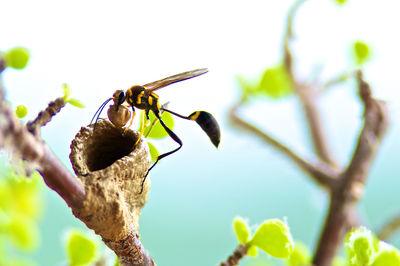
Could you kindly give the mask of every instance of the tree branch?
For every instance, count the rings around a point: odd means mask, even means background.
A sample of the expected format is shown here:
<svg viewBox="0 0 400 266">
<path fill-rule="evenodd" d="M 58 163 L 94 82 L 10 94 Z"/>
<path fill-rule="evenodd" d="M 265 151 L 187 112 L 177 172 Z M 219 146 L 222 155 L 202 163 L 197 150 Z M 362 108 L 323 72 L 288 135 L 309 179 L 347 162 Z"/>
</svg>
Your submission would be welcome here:
<svg viewBox="0 0 400 266">
<path fill-rule="evenodd" d="M 238 265 L 240 260 L 244 258 L 246 255 L 248 251 L 248 247 L 244 244 L 240 244 L 227 259 L 226 261 L 221 263 L 220 266 L 231 266 Z"/>
<path fill-rule="evenodd" d="M 238 126 L 243 129 L 247 130 L 260 138 L 265 142 L 273 147 L 285 155 L 290 159 L 301 169 L 306 173 L 318 184 L 329 188 L 337 175 L 331 168 L 324 163 L 320 162 L 315 164 L 310 163 L 297 154 L 288 147 L 284 145 L 277 140 L 255 126 L 246 121 L 239 116 L 238 110 L 241 106 L 243 102 L 239 102 L 230 108 L 229 117 L 233 124 Z"/>
<path fill-rule="evenodd" d="M 398 214 L 398 215 L 394 217 L 384 225 L 381 229 L 377 234 L 377 237 L 382 240 L 386 240 L 394 234 L 400 227 L 400 214 Z"/>
<path fill-rule="evenodd" d="M 320 113 L 318 108 L 316 99 L 318 95 L 314 86 L 299 82 L 294 72 L 294 68 L 293 57 L 290 46 L 293 39 L 293 18 L 299 8 L 306 0 L 299 0 L 294 4 L 289 12 L 287 19 L 285 35 L 284 36 L 283 59 L 286 70 L 302 105 L 310 133 L 314 149 L 317 155 L 320 159 L 331 167 L 337 168 L 337 164 L 331 153 L 330 149 L 326 140 L 326 135 L 323 129 L 321 119 L 319 115 Z"/>
<path fill-rule="evenodd" d="M 40 128 L 50 122 L 52 117 L 56 114 L 65 106 L 66 102 L 65 102 L 63 97 L 61 97 L 56 99 L 56 100 L 49 103 L 47 108 L 43 111 L 40 111 L 36 118 L 34 120 L 27 123 L 27 127 L 29 131 L 33 134 L 37 136 L 40 136 Z"/>
<path fill-rule="evenodd" d="M 35 165 L 38 170 L 42 175 L 47 185 L 58 193 L 66 202 L 71 207 L 76 206 L 80 206 L 81 202 L 84 197 L 84 191 L 81 183 L 61 164 L 52 151 L 48 148 L 46 144 L 33 136 L 20 122 L 14 115 L 9 105 L 6 103 L 4 98 L 0 98 L 0 117 L 2 122 L 0 125 L 0 147 L 4 147 L 12 152 L 14 156 L 17 156 Z M 2 83 L 0 81 L 0 95 L 4 95 L 4 91 Z"/>
<path fill-rule="evenodd" d="M 351 160 L 347 168 L 343 173 L 341 177 L 332 188 L 330 206 L 327 218 L 322 232 L 318 244 L 313 261 L 314 265 L 331 265 L 332 261 L 335 256 L 337 251 L 343 240 L 344 235 L 350 228 L 352 224 L 351 219 L 356 211 L 356 205 L 362 196 L 369 171 L 380 144 L 389 124 L 388 113 L 385 102 L 372 98 L 369 84 L 364 81 L 361 72 L 358 72 L 359 94 L 364 106 L 364 124 Z"/>
</svg>

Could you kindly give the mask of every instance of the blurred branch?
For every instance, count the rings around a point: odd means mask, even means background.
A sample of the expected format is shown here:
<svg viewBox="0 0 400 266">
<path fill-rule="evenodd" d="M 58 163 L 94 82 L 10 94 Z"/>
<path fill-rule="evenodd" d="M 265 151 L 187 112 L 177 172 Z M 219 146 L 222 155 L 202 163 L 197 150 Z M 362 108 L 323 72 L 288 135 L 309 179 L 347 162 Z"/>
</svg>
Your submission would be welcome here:
<svg viewBox="0 0 400 266">
<path fill-rule="evenodd" d="M 244 256 L 246 256 L 248 251 L 248 247 L 244 244 L 240 244 L 233 252 L 232 255 L 230 255 L 226 261 L 221 263 L 220 266 L 231 266 L 238 265 L 240 260 L 244 258 Z"/>
<path fill-rule="evenodd" d="M 29 131 L 33 134 L 37 136 L 40 136 L 40 127 L 44 126 L 49 122 L 50 122 L 51 118 L 56 114 L 65 106 L 66 102 L 65 102 L 63 97 L 60 97 L 55 100 L 50 102 L 47 107 L 44 111 L 40 111 L 36 118 L 32 121 L 27 122 L 27 127 Z"/>
<path fill-rule="evenodd" d="M 350 77 L 355 76 L 357 72 L 355 71 L 348 71 L 336 76 L 319 86 L 321 91 L 325 91 L 334 86 L 344 82 L 348 80 Z"/>
<path fill-rule="evenodd" d="M 377 235 L 379 239 L 383 240 L 387 240 L 390 237 L 400 228 L 400 214 L 398 214 L 398 215 L 394 217 L 385 224 L 378 233 Z"/>
<path fill-rule="evenodd" d="M 296 164 L 314 180 L 318 184 L 326 187 L 330 187 L 333 181 L 337 175 L 332 169 L 322 162 L 315 164 L 310 163 L 298 155 L 288 147 L 284 145 L 274 138 L 260 129 L 241 118 L 238 111 L 244 102 L 240 101 L 230 108 L 229 117 L 233 124 L 238 126 L 241 128 L 249 131 L 253 134 L 259 137 L 268 144 L 272 146 L 292 160 Z"/>
<path fill-rule="evenodd" d="M 314 265 L 331 265 L 332 261 L 336 254 L 343 240 L 344 235 L 350 228 L 353 223 L 351 219 L 356 211 L 356 205 L 363 195 L 365 185 L 368 173 L 381 141 L 388 127 L 389 122 L 388 113 L 385 102 L 372 98 L 369 84 L 364 81 L 361 70 L 357 74 L 359 93 L 361 99 L 364 105 L 364 124 L 358 139 L 358 142 L 349 165 L 332 187 L 329 212 L 322 232 L 318 244 L 313 261 Z"/>
<path fill-rule="evenodd" d="M 37 139 L 26 129 L 14 115 L 12 109 L 5 100 L 4 96 L 5 94 L 2 82 L 0 82 L 0 110 L 1 123 L 0 128 L 0 147 L 8 149 L 14 156 L 18 156 L 25 160 L 34 164 L 43 177 L 47 185 L 58 193 L 66 202 L 71 207 L 76 206 L 80 206 L 84 197 L 84 189 L 80 183 L 61 163 L 43 141 Z"/>
<path fill-rule="evenodd" d="M 296 92 L 302 105 L 304 110 L 314 149 L 319 158 L 333 168 L 337 168 L 337 164 L 332 155 L 328 146 L 325 133 L 323 129 L 319 111 L 316 100 L 317 94 L 315 87 L 301 82 L 297 78 L 294 72 L 294 62 L 291 47 L 291 42 L 294 36 L 293 29 L 293 19 L 298 9 L 306 0 L 298 0 L 292 7 L 288 14 L 284 38 L 283 57 L 284 64 Z"/>
</svg>

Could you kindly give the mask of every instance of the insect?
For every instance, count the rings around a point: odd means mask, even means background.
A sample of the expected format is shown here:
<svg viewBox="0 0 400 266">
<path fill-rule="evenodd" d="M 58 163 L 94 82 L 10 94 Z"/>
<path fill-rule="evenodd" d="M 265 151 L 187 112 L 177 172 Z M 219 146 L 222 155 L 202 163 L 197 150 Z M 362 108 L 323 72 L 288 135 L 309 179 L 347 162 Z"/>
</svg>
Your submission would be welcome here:
<svg viewBox="0 0 400 266">
<path fill-rule="evenodd" d="M 188 116 L 181 115 L 166 108 L 160 104 L 158 95 L 153 92 L 157 90 L 172 84 L 178 82 L 202 75 L 208 72 L 208 69 L 204 68 L 181 73 L 143 85 L 135 85 L 131 87 L 124 92 L 123 90 L 118 90 L 114 92 L 113 96 L 104 102 L 97 111 L 92 119 L 91 124 L 96 116 L 96 123 L 102 111 L 110 100 L 114 100 L 108 111 L 108 117 L 113 124 L 118 127 L 123 127 L 129 120 L 131 116 L 129 109 L 131 106 L 132 116 L 130 126 L 135 115 L 135 108 L 144 110 L 148 122 L 149 122 L 149 112 L 152 111 L 170 137 L 180 146 L 175 149 L 158 156 L 156 160 L 148 170 L 142 182 L 141 193 L 142 193 L 144 183 L 149 173 L 160 160 L 176 152 L 181 148 L 183 144 L 180 138 L 170 129 L 166 125 L 161 118 L 160 112 L 164 111 L 183 119 L 195 121 L 209 137 L 214 146 L 218 148 L 220 141 L 220 129 L 216 120 L 209 112 L 203 111 L 196 111 Z M 142 128 L 139 138 L 143 135 L 144 130 L 148 123 Z"/>
</svg>

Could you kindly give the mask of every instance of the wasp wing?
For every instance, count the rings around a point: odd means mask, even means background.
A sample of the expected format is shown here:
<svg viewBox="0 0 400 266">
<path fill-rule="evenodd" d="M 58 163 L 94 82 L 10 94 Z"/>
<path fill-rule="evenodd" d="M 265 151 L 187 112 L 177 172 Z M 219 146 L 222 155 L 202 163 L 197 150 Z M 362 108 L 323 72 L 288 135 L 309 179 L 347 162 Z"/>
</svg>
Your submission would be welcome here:
<svg viewBox="0 0 400 266">
<path fill-rule="evenodd" d="M 146 92 L 144 93 L 149 94 L 154 91 L 174 83 L 178 82 L 198 76 L 204 74 L 208 72 L 208 68 L 201 68 L 203 69 L 198 69 L 181 73 L 156 81 L 143 85 L 144 88 L 145 86 Z"/>
</svg>

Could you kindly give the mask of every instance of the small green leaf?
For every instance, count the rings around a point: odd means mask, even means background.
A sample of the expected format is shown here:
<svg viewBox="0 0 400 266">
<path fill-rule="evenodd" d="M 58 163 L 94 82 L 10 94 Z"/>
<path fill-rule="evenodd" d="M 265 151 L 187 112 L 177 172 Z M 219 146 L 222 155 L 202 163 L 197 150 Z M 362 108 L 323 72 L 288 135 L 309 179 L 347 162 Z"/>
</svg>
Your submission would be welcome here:
<svg viewBox="0 0 400 266">
<path fill-rule="evenodd" d="M 256 257 L 258 254 L 258 250 L 256 246 L 251 246 L 248 248 L 247 255 L 251 257 Z"/>
<path fill-rule="evenodd" d="M 394 248 L 391 248 L 378 252 L 373 261 L 371 264 L 371 266 L 400 266 L 400 256 L 399 251 Z"/>
<path fill-rule="evenodd" d="M 361 65 L 365 63 L 370 57 L 370 51 L 369 46 L 365 43 L 361 41 L 356 41 L 353 45 L 353 50 L 355 58 L 356 63 L 357 65 Z"/>
<path fill-rule="evenodd" d="M 115 261 L 114 266 L 120 266 L 119 260 L 117 256 L 116 257 Z"/>
<path fill-rule="evenodd" d="M 41 216 L 43 209 L 43 200 L 41 192 L 41 177 L 36 173 L 29 178 L 18 176 L 11 177 L 6 180 L 7 187 L 9 192 L 12 196 L 12 200 L 8 202 L 9 205 L 7 210 L 9 214 L 14 215 L 20 215 L 27 216 L 29 219 L 36 220 Z M 0 190 L 0 196 L 2 193 Z"/>
<path fill-rule="evenodd" d="M 67 101 L 70 96 L 71 92 L 71 90 L 69 86 L 65 83 L 62 84 L 63 91 L 64 89 L 64 94 L 63 98 L 65 102 Z"/>
<path fill-rule="evenodd" d="M 80 232 L 76 231 L 71 232 L 67 241 L 67 247 L 66 245 L 67 250 L 68 258 L 70 265 L 78 265 L 87 264 L 91 262 L 95 257 L 96 247 L 95 243 Z"/>
<path fill-rule="evenodd" d="M 140 113 L 140 122 L 138 131 L 141 132 L 142 132 L 143 126 L 144 128 L 145 118 L 145 112 L 143 109 Z M 146 136 L 145 134 L 144 136 Z"/>
<path fill-rule="evenodd" d="M 22 216 L 13 216 L 8 226 L 8 235 L 12 243 L 13 243 L 18 247 L 25 250 L 32 250 L 36 248 L 38 244 L 40 235 L 39 230 L 36 224 L 30 218 Z"/>
<path fill-rule="evenodd" d="M 79 108 L 83 108 L 85 107 L 79 100 L 72 98 L 70 99 L 69 99 L 65 102 L 69 103 L 74 106 Z"/>
<path fill-rule="evenodd" d="M 258 228 L 253 237 L 248 244 L 254 245 L 261 249 L 265 252 L 274 257 L 281 258 L 288 258 L 293 250 L 294 245 L 293 240 L 288 227 L 285 223 L 278 219 L 271 219 L 263 222 Z"/>
<path fill-rule="evenodd" d="M 22 47 L 16 47 L 7 51 L 4 55 L 6 63 L 6 65 L 15 69 L 24 69 L 27 64 L 29 60 L 29 52 L 26 48 Z"/>
<path fill-rule="evenodd" d="M 239 217 L 235 217 L 233 221 L 233 225 L 234 231 L 238 240 L 238 241 L 240 244 L 244 244 L 248 242 L 250 233 L 250 230 L 245 219 L 241 217 L 237 216 Z"/>
<path fill-rule="evenodd" d="M 159 122 L 157 122 L 151 130 L 149 135 L 148 133 L 150 129 L 150 127 L 146 128 L 144 135 L 147 138 L 160 139 L 168 136 L 168 134 Z M 174 125 L 174 121 L 172 116 L 171 114 L 167 112 L 163 112 L 161 116 L 161 118 L 167 126 L 168 128 L 172 130 Z M 150 112 L 149 116 L 150 120 L 150 125 L 156 119 L 157 119 L 153 113 L 154 112 Z"/>
<path fill-rule="evenodd" d="M 28 110 L 26 106 L 24 105 L 18 105 L 15 111 L 15 115 L 19 118 L 22 118 L 26 116 L 28 112 Z"/>
<path fill-rule="evenodd" d="M 342 5 L 346 4 L 347 0 L 334 0 L 338 5 Z"/>
<path fill-rule="evenodd" d="M 261 78 L 258 88 L 259 93 L 261 93 L 273 98 L 277 99 L 282 98 L 289 96 L 294 92 L 292 83 L 286 69 L 282 63 L 276 66 L 265 70 Z"/>
<path fill-rule="evenodd" d="M 369 230 L 364 227 L 360 227 L 351 230 L 345 237 L 345 245 L 349 260 L 352 264 L 357 265 L 368 265 L 370 262 L 375 252 L 374 247 L 374 237 L 370 230 Z"/>
<path fill-rule="evenodd" d="M 357 260 L 358 263 L 362 265 L 366 265 L 368 264 L 373 253 L 373 250 L 370 242 L 368 238 L 366 237 L 361 237 L 355 240 L 354 241 L 354 249 Z"/>
<path fill-rule="evenodd" d="M 158 156 L 159 156 L 159 153 L 155 146 L 152 143 L 148 142 L 147 143 L 149 147 L 149 151 L 151 156 L 151 159 L 154 163 L 156 161 Z"/>
<path fill-rule="evenodd" d="M 257 82 L 251 81 L 246 79 L 242 76 L 239 75 L 235 77 L 238 83 L 242 93 L 242 97 L 245 99 L 249 98 L 248 97 L 253 95 L 257 93 L 258 86 Z"/>
<path fill-rule="evenodd" d="M 349 262 L 347 261 L 348 260 L 342 257 L 335 257 L 333 261 L 332 266 L 350 266 Z"/>
<path fill-rule="evenodd" d="M 300 242 L 296 242 L 294 248 L 294 249 L 286 263 L 286 265 L 291 266 L 298 266 L 307 265 L 311 264 L 311 254 L 307 246 Z"/>
</svg>

